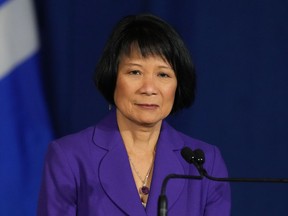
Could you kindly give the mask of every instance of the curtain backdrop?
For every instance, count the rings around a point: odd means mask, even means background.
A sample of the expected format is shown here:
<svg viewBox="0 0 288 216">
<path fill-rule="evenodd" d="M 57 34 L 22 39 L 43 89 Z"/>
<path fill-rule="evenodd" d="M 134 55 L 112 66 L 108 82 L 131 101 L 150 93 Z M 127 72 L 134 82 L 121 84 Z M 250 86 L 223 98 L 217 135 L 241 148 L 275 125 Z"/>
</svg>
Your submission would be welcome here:
<svg viewBox="0 0 288 216">
<path fill-rule="evenodd" d="M 223 0 L 141 0 L 118 1 L 114 0 L 62 0 L 36 1 L 42 46 L 42 59 L 45 89 L 56 137 L 80 130 L 96 123 L 108 112 L 108 104 L 93 87 L 92 77 L 95 66 L 113 26 L 124 15 L 139 13 L 152 13 L 161 17 L 175 27 L 182 36 L 190 51 L 197 70 L 198 81 L 196 102 L 193 107 L 182 112 L 169 119 L 170 123 L 179 130 L 219 147 L 227 164 L 231 177 L 288 177 L 288 71 L 288 0 L 243 0 L 239 1 Z M 288 184 L 232 183 L 232 216 L 279 215 L 288 215 Z"/>
</svg>

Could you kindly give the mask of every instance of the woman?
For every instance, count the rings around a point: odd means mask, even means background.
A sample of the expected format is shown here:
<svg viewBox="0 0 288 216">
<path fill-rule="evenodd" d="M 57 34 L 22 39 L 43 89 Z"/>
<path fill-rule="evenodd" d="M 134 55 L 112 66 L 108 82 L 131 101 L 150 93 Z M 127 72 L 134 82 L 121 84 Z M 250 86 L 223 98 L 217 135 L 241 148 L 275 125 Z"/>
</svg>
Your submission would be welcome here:
<svg viewBox="0 0 288 216">
<path fill-rule="evenodd" d="M 185 145 L 193 149 L 200 148 L 205 152 L 206 158 L 205 168 L 210 175 L 222 177 L 227 176 L 226 167 L 217 148 L 213 146 L 189 137 L 177 131 L 171 127 L 163 120 L 169 115 L 191 105 L 194 99 L 195 83 L 194 69 L 188 52 L 182 40 L 172 27 L 157 17 L 150 15 L 138 15 L 123 18 L 116 26 L 108 41 L 96 70 L 95 81 L 97 87 L 111 105 L 115 107 L 105 119 L 95 126 L 52 142 L 47 153 L 43 181 L 39 199 L 38 216 L 75 215 L 79 216 L 106 215 L 157 215 L 157 202 L 160 192 L 163 179 L 170 173 L 197 175 L 197 170 L 182 158 L 180 152 Z M 167 196 L 169 205 L 168 214 L 173 215 L 213 216 L 218 215 L 224 216 L 229 215 L 230 205 L 230 192 L 229 185 L 225 183 L 213 182 L 205 179 L 200 181 L 182 180 L 174 180 L 170 181 L 167 188 Z"/>
</svg>

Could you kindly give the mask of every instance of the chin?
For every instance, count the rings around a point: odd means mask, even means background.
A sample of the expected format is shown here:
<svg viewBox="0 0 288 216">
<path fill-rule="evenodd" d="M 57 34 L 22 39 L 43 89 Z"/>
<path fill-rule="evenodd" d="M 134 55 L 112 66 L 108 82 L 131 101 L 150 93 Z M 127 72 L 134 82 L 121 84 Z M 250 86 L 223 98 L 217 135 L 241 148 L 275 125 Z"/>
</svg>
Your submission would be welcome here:
<svg viewBox="0 0 288 216">
<path fill-rule="evenodd" d="M 152 127 L 156 125 L 157 125 L 157 124 L 162 122 L 162 119 L 158 119 L 160 118 L 156 119 L 152 119 L 154 120 L 150 119 L 140 120 L 139 123 L 144 126 L 148 127 Z"/>
</svg>

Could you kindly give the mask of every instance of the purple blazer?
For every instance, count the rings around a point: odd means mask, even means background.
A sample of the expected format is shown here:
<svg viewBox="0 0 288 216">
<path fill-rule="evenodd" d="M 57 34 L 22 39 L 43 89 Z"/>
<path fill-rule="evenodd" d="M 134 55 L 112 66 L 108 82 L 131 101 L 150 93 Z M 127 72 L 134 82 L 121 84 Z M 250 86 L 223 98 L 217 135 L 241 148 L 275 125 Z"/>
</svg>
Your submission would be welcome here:
<svg viewBox="0 0 288 216">
<path fill-rule="evenodd" d="M 199 175 L 194 166 L 187 163 L 181 156 L 180 151 L 186 145 L 193 149 L 200 148 L 205 152 L 206 160 L 204 166 L 209 174 L 213 176 L 223 177 L 227 176 L 227 171 L 219 151 L 216 147 L 194 139 L 182 134 L 163 122 L 161 131 L 157 146 L 151 189 L 146 209 L 142 206 L 132 174 L 127 154 L 117 125 L 115 112 L 113 112 L 97 125 L 86 129 L 78 133 L 66 136 L 53 142 L 49 145 L 46 157 L 44 171 L 40 193 L 37 214 L 39 216 L 119 216 L 123 215 L 142 216 L 157 216 L 157 204 L 163 179 L 170 173 L 193 175 Z M 200 180 L 171 179 L 168 184 L 166 191 L 168 202 L 168 216 L 183 216 L 187 215 L 196 216 L 230 216 L 230 188 L 228 183 L 214 182 L 206 179 Z"/>
</svg>

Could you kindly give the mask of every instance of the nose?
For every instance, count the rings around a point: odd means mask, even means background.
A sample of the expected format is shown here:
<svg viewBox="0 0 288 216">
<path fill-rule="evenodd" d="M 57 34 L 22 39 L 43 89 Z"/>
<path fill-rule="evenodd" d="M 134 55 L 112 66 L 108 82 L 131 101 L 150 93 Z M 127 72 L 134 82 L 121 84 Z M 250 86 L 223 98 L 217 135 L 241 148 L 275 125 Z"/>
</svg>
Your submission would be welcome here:
<svg viewBox="0 0 288 216">
<path fill-rule="evenodd" d="M 157 84 L 155 78 L 152 76 L 144 76 L 142 79 L 141 85 L 140 90 L 139 88 L 141 94 L 150 95 L 156 95 L 158 92 Z"/>
</svg>

